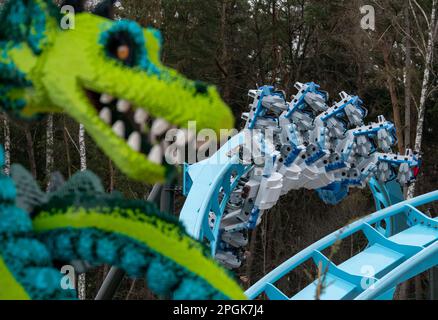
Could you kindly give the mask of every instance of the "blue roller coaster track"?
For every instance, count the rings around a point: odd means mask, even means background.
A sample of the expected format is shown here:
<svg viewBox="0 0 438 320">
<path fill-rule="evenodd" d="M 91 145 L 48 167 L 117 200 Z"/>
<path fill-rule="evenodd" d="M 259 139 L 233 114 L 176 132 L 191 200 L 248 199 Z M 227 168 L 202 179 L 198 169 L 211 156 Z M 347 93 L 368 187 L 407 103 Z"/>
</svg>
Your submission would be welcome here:
<svg viewBox="0 0 438 320">
<path fill-rule="evenodd" d="M 206 239 L 211 249 L 212 256 L 215 256 L 219 243 L 220 223 L 228 200 L 232 190 L 234 190 L 242 175 L 247 172 L 250 168 L 241 164 L 238 160 L 237 156 L 230 157 L 226 156 L 228 152 L 244 142 L 243 134 L 239 134 L 230 139 L 215 155 L 203 161 L 190 166 L 185 166 L 183 192 L 187 197 L 183 208 L 180 214 L 180 220 L 186 228 L 187 232 L 195 238 L 202 240 Z M 216 218 L 213 224 L 213 229 L 210 225 L 209 216 L 210 212 L 216 213 Z"/>
<path fill-rule="evenodd" d="M 319 298 L 332 300 L 347 299 L 391 299 L 397 285 L 437 265 L 438 261 L 438 219 L 432 219 L 417 208 L 438 200 L 438 190 L 410 200 L 404 201 L 379 211 L 355 222 L 325 237 L 297 254 L 266 275 L 245 292 L 250 299 L 256 298 L 264 292 L 269 299 L 279 300 L 292 299 L 300 300 L 305 299 L 315 299 L 316 287 L 321 284 L 321 278 L 317 279 L 292 297 L 288 297 L 275 286 L 277 282 L 290 272 L 310 259 L 326 272 L 325 278 L 326 286 Z M 338 242 L 358 232 L 363 232 L 368 241 L 367 247 L 362 251 L 339 265 L 336 265 L 320 252 Z M 388 237 L 378 232 L 375 226 L 390 218 L 401 218 L 405 223 L 404 228 Z M 364 271 L 372 270 L 373 275 L 363 275 Z"/>
</svg>

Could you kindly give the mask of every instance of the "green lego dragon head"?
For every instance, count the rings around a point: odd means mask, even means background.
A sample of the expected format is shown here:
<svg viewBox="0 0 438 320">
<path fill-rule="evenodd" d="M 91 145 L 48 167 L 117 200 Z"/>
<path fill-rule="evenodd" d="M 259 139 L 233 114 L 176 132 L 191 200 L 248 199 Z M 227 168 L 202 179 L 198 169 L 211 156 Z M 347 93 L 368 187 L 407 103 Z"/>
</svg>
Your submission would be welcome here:
<svg viewBox="0 0 438 320">
<path fill-rule="evenodd" d="M 43 113 L 65 112 L 84 126 L 89 135 L 126 175 L 134 179 L 150 183 L 164 181 L 167 167 L 163 163 L 163 138 L 169 128 L 186 128 L 189 121 L 196 121 L 197 129 L 210 128 L 218 132 L 222 128 L 232 128 L 233 122 L 231 113 L 220 97 L 215 87 L 188 80 L 160 62 L 161 36 L 159 31 L 151 28 L 144 29 L 134 22 L 126 20 L 115 21 L 96 15 L 79 11 L 68 22 L 74 21 L 74 29 L 63 30 L 60 22 L 69 17 L 60 15 L 59 9 L 47 0 L 14 0 L 6 3 L 0 16 L 0 107 L 21 117 L 30 118 Z"/>
</svg>

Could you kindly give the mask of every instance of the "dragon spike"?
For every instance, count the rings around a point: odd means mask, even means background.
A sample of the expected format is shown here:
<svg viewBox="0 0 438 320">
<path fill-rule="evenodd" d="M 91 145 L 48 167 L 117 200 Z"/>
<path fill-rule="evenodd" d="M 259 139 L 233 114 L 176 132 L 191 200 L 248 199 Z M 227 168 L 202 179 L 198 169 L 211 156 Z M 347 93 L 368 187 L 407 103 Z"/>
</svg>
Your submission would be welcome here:
<svg viewBox="0 0 438 320">
<path fill-rule="evenodd" d="M 101 2 L 100 2 L 94 9 L 92 13 L 99 16 L 111 19 L 114 19 L 115 13 L 114 7 L 116 0 L 105 0 Z"/>
<path fill-rule="evenodd" d="M 85 0 L 65 0 L 61 3 L 61 7 L 64 6 L 69 5 L 73 7 L 76 13 L 84 12 L 85 10 Z"/>
</svg>

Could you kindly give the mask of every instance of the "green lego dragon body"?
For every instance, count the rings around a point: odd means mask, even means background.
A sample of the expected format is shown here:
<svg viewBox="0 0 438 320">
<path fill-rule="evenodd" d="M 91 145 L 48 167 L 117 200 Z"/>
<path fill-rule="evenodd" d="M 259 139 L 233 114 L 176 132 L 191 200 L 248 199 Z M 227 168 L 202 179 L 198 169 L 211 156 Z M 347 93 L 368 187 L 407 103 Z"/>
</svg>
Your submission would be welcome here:
<svg viewBox="0 0 438 320">
<path fill-rule="evenodd" d="M 231 128 L 233 124 L 232 115 L 213 86 L 187 80 L 176 72 L 163 66 L 160 60 L 161 37 L 159 31 L 150 28 L 144 29 L 134 22 L 125 20 L 114 21 L 99 15 L 84 12 L 80 1 L 65 1 L 76 9 L 74 29 L 64 30 L 60 27 L 61 16 L 58 8 L 48 0 L 15 0 L 6 2 L 0 15 L 0 107 L 12 115 L 30 119 L 44 113 L 64 112 L 83 125 L 95 142 L 125 174 L 134 179 L 148 183 L 164 182 L 173 169 L 163 164 L 164 148 L 162 140 L 168 128 L 186 128 L 189 120 L 196 121 L 198 129 L 211 128 L 218 132 L 222 128 Z M 121 195 L 105 194 L 99 180 L 90 172 L 79 173 L 50 193 L 42 192 L 27 172 L 19 166 L 13 166 L 10 177 L 0 174 L 0 299 L 64 299 L 75 298 L 74 290 L 62 289 L 60 284 L 62 275 L 54 266 L 54 261 L 66 264 L 75 260 L 87 261 L 90 265 L 110 264 L 122 268 L 130 277 L 145 277 L 150 289 L 162 297 L 180 299 L 240 299 L 245 298 L 240 288 L 223 269 L 216 264 L 200 244 L 188 236 L 181 225 L 173 218 L 161 213 L 151 203 L 124 199 Z M 99 5 L 101 15 L 110 7 L 110 1 Z M 2 153 L 0 157 L 0 166 L 4 166 Z"/>
</svg>

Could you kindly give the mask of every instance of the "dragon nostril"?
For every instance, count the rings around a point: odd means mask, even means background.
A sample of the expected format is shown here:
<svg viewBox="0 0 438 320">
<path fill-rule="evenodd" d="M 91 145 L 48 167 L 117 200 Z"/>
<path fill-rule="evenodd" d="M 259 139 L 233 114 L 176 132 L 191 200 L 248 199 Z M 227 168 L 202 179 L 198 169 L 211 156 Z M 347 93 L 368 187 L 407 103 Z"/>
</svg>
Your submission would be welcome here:
<svg viewBox="0 0 438 320">
<path fill-rule="evenodd" d="M 207 94 L 208 88 L 207 84 L 204 83 L 199 81 L 196 81 L 194 85 L 196 90 L 196 94 L 203 94 L 203 95 Z"/>
</svg>

